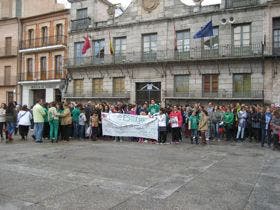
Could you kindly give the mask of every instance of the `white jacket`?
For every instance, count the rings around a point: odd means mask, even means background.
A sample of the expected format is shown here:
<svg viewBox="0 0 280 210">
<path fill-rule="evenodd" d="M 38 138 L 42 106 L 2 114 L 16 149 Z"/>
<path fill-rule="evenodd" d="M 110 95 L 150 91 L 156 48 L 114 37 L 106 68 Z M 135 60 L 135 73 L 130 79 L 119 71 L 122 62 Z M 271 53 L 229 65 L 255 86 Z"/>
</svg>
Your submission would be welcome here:
<svg viewBox="0 0 280 210">
<path fill-rule="evenodd" d="M 6 122 L 6 110 L 2 108 L 0 108 L 0 122 Z"/>
<path fill-rule="evenodd" d="M 20 111 L 17 116 L 18 125 L 29 126 L 31 125 L 32 113 L 31 115 L 30 111 Z"/>
</svg>

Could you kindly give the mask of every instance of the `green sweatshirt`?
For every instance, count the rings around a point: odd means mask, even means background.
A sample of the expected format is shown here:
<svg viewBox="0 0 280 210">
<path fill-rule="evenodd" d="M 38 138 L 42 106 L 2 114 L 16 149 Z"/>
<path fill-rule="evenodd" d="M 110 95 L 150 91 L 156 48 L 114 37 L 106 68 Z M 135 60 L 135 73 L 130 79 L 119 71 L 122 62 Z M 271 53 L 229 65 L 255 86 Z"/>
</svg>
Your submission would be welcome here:
<svg viewBox="0 0 280 210">
<path fill-rule="evenodd" d="M 76 108 L 73 109 L 71 115 L 72 113 L 72 118 L 74 122 L 79 122 L 80 109 Z"/>
<path fill-rule="evenodd" d="M 226 112 L 224 115 L 224 120 L 225 124 L 228 124 L 233 125 L 234 121 L 234 114 L 231 112 Z"/>
</svg>

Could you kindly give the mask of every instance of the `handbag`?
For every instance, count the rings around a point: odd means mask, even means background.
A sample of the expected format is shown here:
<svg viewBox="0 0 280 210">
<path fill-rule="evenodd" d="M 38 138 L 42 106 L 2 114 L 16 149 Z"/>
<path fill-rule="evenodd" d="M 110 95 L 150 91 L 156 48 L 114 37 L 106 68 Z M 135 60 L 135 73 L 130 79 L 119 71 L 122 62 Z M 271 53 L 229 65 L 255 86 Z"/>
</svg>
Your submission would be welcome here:
<svg viewBox="0 0 280 210">
<path fill-rule="evenodd" d="M 85 133 L 85 137 L 91 137 L 92 133 L 92 129 L 91 126 L 88 126 L 86 129 Z"/>
</svg>

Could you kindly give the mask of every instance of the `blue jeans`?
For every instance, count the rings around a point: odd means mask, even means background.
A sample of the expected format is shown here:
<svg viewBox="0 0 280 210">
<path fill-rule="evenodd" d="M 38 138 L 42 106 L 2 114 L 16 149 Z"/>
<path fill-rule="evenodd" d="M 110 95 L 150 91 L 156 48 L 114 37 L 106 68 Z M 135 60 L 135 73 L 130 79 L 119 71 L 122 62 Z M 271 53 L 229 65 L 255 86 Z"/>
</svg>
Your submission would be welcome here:
<svg viewBox="0 0 280 210">
<path fill-rule="evenodd" d="M 42 140 L 42 136 L 44 124 L 43 122 L 41 123 L 34 123 L 34 129 L 35 141 L 37 142 L 41 142 Z"/>
<path fill-rule="evenodd" d="M 85 125 L 78 125 L 79 137 L 79 138 L 83 138 L 84 140 L 85 136 Z"/>
<path fill-rule="evenodd" d="M 240 139 L 240 137 L 243 141 L 244 137 L 245 127 L 238 126 L 238 133 L 237 131 L 236 139 Z"/>
<path fill-rule="evenodd" d="M 214 125 L 215 129 L 214 127 L 215 139 L 216 137 L 219 141 L 221 137 L 220 136 L 219 129 L 220 125 L 219 124 L 221 123 L 217 122 L 219 123 L 215 123 Z"/>
<path fill-rule="evenodd" d="M 15 123 L 11 122 L 7 122 L 7 126 L 8 136 L 12 137 L 13 134 L 15 130 Z"/>
<path fill-rule="evenodd" d="M 75 135 L 72 137 L 77 138 L 79 137 L 79 123 L 74 121 L 73 124 L 74 131 L 73 135 Z"/>
</svg>

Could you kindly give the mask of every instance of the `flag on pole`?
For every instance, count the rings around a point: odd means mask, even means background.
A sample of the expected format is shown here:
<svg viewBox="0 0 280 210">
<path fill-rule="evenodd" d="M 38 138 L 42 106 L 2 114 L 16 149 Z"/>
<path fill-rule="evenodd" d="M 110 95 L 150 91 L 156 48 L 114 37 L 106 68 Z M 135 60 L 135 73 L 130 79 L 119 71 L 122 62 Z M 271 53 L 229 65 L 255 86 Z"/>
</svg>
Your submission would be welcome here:
<svg viewBox="0 0 280 210">
<path fill-rule="evenodd" d="M 178 50 L 177 43 L 177 35 L 175 26 L 175 22 L 173 26 L 174 26 L 174 50 L 177 51 Z"/>
<path fill-rule="evenodd" d="M 91 48 L 90 40 L 88 34 L 87 36 L 83 38 L 85 39 L 84 42 L 82 50 L 82 53 L 83 55 L 86 54 L 87 50 Z"/>
<path fill-rule="evenodd" d="M 113 55 L 114 54 L 114 50 L 112 41 L 110 31 L 109 33 L 109 37 L 110 45 L 109 43 L 110 50 L 110 54 Z"/>
<path fill-rule="evenodd" d="M 212 20 L 210 21 L 195 34 L 193 38 L 196 39 L 200 38 L 213 36 L 213 29 Z"/>
</svg>

